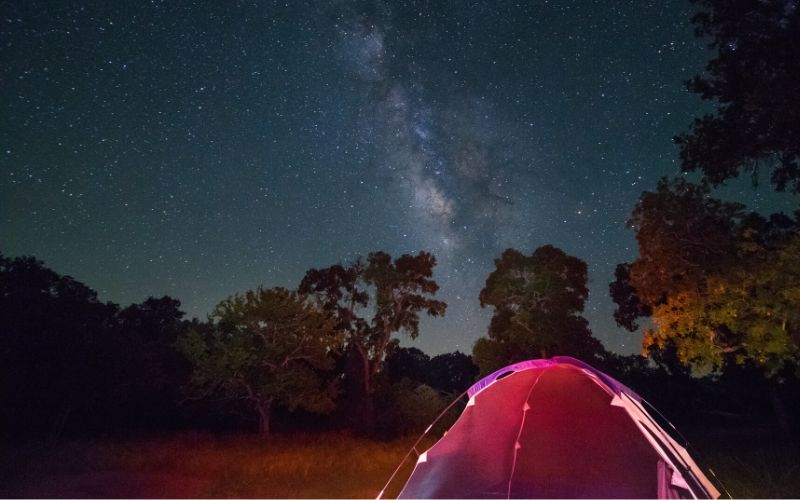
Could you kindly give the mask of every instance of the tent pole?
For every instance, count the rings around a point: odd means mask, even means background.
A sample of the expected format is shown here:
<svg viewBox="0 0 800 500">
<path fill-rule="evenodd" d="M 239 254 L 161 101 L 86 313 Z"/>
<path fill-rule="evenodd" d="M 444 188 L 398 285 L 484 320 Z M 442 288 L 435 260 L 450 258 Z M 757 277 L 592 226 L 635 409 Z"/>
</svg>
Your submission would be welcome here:
<svg viewBox="0 0 800 500">
<path fill-rule="evenodd" d="M 462 398 L 468 393 L 469 389 L 467 389 L 450 403 L 433 421 L 418 438 L 403 458 L 389 478 L 384 486 L 376 498 L 376 500 L 380 500 L 385 492 L 386 488 L 388 487 L 400 470 L 408 457 L 409 457 L 412 451 L 416 451 L 416 447 L 439 420 Z M 416 453 L 419 457 L 419 452 Z"/>
<path fill-rule="evenodd" d="M 700 456 L 702 455 L 677 428 L 674 424 L 653 405 L 643 397 L 640 396 L 641 400 L 670 426 L 675 432 L 682 441 L 688 452 L 690 449 L 695 456 Z M 711 468 L 705 468 L 711 474 L 728 497 L 728 498 L 732 500 L 732 496 L 723 483 Z"/>
</svg>

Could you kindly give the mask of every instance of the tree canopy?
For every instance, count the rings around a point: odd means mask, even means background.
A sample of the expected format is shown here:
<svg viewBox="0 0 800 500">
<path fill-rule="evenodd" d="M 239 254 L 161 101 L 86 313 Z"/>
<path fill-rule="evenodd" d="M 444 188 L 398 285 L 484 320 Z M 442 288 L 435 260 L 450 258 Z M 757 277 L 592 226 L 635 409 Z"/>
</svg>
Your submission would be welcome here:
<svg viewBox="0 0 800 500">
<path fill-rule="evenodd" d="M 705 99 L 716 102 L 716 112 L 695 119 L 689 130 L 674 139 L 680 147 L 680 157 L 684 171 L 700 170 L 707 181 L 717 185 L 743 171 L 756 174 L 760 165 L 771 170 L 771 181 L 778 190 L 788 189 L 796 193 L 800 192 L 800 97 L 796 85 L 800 78 L 800 8 L 796 2 L 783 0 L 693 0 L 699 7 L 699 11 L 693 18 L 697 36 L 710 37 L 710 48 L 716 51 L 716 56 L 709 62 L 703 75 L 696 76 L 688 82 L 689 89 Z"/>
<path fill-rule="evenodd" d="M 386 362 L 386 371 L 389 383 L 396 383 L 406 379 L 425 384 L 444 393 L 458 395 L 471 386 L 479 372 L 478 368 L 472 361 L 471 357 L 460 352 L 445 353 L 430 357 L 419 349 L 412 347 L 406 348 L 394 346 L 387 357 Z"/>
<path fill-rule="evenodd" d="M 393 333 L 404 332 L 413 339 L 418 336 L 420 315 L 439 316 L 445 313 L 446 303 L 432 298 L 438 290 L 438 285 L 432 277 L 436 261 L 432 254 L 423 252 L 413 255 L 404 254 L 393 260 L 389 254 L 380 251 L 369 254 L 366 263 L 359 259 L 348 265 L 336 265 L 322 269 L 312 269 L 307 272 L 299 287 L 299 291 L 315 298 L 318 304 L 333 315 L 339 325 L 346 333 L 346 348 L 348 355 L 348 379 L 351 396 L 358 400 L 358 413 L 369 422 L 374 416 L 372 401 L 376 385 L 375 380 L 382 369 Z"/>
<path fill-rule="evenodd" d="M 334 408 L 335 387 L 321 383 L 317 371 L 330 370 L 335 365 L 330 353 L 341 346 L 342 337 L 333 318 L 315 304 L 308 301 L 301 295 L 283 288 L 259 289 L 241 295 L 237 294 L 221 302 L 210 315 L 215 327 L 208 333 L 190 332 L 179 340 L 178 348 L 193 363 L 192 384 L 199 395 L 240 399 L 250 403 L 258 415 L 261 435 L 269 435 L 271 410 L 274 403 L 282 404 L 290 410 L 300 407 L 313 412 L 328 412 Z"/>
<path fill-rule="evenodd" d="M 119 308 L 114 304 L 100 302 L 95 291 L 71 277 L 60 275 L 32 257 L 5 258 L 0 254 L 0 385 L 0 396 L 3 402 L 0 417 L 3 427 L 45 431 L 58 436 L 68 422 L 94 421 L 91 408 L 104 380 L 94 375 L 106 368 L 104 359 L 99 353 Z"/>
<path fill-rule="evenodd" d="M 587 267 L 584 262 L 551 245 L 538 247 L 529 257 L 514 249 L 507 249 L 495 262 L 496 268 L 489 276 L 480 294 L 481 307 L 492 306 L 494 310 L 487 338 L 479 338 L 474 347 L 473 358 L 484 374 L 512 362 L 532 358 L 560 355 L 572 355 L 589 361 L 604 351 L 602 346 L 592 335 L 586 319 L 581 316 L 588 295 L 587 280 Z"/>
<path fill-rule="evenodd" d="M 611 286 L 612 297 L 618 306 L 615 316 L 619 324 L 631 330 L 636 329 L 635 318 L 651 314 L 651 325 L 644 330 L 643 349 L 646 355 L 652 347 L 661 349 L 674 346 L 680 361 L 695 368 L 706 370 L 719 368 L 727 362 L 751 362 L 775 374 L 786 362 L 797 360 L 800 346 L 800 226 L 796 220 L 776 214 L 768 220 L 754 213 L 747 214 L 739 204 L 725 202 L 709 197 L 709 187 L 694 186 L 683 180 L 671 181 L 661 180 L 656 191 L 643 193 L 629 223 L 635 231 L 640 254 L 632 264 L 618 267 L 617 279 Z"/>
<path fill-rule="evenodd" d="M 745 214 L 743 205 L 719 201 L 709 196 L 709 188 L 692 184 L 683 179 L 670 180 L 660 179 L 655 192 L 643 192 L 627 224 L 636 231 L 636 239 L 639 246 L 639 257 L 631 266 L 629 271 L 639 297 L 648 305 L 658 304 L 670 291 L 696 289 L 703 285 L 704 276 L 728 267 L 735 258 L 736 250 L 736 236 L 734 230 Z"/>
</svg>

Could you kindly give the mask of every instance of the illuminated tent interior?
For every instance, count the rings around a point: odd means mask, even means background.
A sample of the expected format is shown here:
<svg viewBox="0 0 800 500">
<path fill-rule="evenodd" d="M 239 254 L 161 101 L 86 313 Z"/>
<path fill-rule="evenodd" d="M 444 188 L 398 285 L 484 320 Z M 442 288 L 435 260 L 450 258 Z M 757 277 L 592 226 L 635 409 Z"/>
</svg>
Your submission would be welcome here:
<svg viewBox="0 0 800 500">
<path fill-rule="evenodd" d="M 658 425 L 643 407 L 641 398 L 628 388 L 605 374 L 573 358 L 556 357 L 551 359 L 526 361 L 503 368 L 474 384 L 468 391 L 469 402 L 457 421 L 441 439 L 419 457 L 413 472 L 400 494 L 400 498 L 716 498 L 720 494 L 685 450 Z"/>
</svg>

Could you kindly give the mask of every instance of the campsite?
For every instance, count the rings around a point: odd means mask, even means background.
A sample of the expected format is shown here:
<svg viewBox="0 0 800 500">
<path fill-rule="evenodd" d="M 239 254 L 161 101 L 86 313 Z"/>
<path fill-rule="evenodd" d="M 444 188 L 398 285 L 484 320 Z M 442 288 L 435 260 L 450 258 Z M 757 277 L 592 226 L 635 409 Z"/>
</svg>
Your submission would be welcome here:
<svg viewBox="0 0 800 500">
<path fill-rule="evenodd" d="M 800 3 L 796 0 L 230 0 L 0 0 L 0 498 L 800 498 L 800 203 Z"/>
</svg>

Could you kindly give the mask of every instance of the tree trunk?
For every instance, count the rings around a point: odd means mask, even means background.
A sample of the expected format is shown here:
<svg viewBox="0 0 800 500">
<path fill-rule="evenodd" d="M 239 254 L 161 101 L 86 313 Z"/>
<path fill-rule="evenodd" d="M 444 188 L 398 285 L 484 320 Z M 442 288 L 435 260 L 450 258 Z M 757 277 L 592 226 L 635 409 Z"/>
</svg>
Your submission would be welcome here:
<svg viewBox="0 0 800 500">
<path fill-rule="evenodd" d="M 770 399 L 772 404 L 773 412 L 777 425 L 783 436 L 790 437 L 791 429 L 789 416 L 784 404 L 780 389 L 780 382 L 774 378 L 771 378 L 768 382 Z"/>
<path fill-rule="evenodd" d="M 360 351 L 362 366 L 363 388 L 363 392 L 365 397 L 371 396 L 373 391 L 372 381 L 372 377 L 370 361 L 366 353 Z"/>
<path fill-rule="evenodd" d="M 375 389 L 371 372 L 373 367 L 369 358 L 367 350 L 355 342 L 348 347 L 348 357 L 346 373 L 347 390 L 346 409 L 346 418 L 347 424 L 355 433 L 371 433 L 375 423 L 373 402 Z"/>
<path fill-rule="evenodd" d="M 360 403 L 358 407 L 359 414 L 355 420 L 362 429 L 370 433 L 374 430 L 375 424 L 374 393 L 374 387 L 372 373 L 372 368 L 367 351 L 360 348 L 357 350 L 360 357 L 362 372 L 362 388 L 363 392 L 360 396 Z"/>
<path fill-rule="evenodd" d="M 272 400 L 256 403 L 256 407 L 259 415 L 259 436 L 266 439 L 271 436 L 270 423 Z"/>
</svg>

